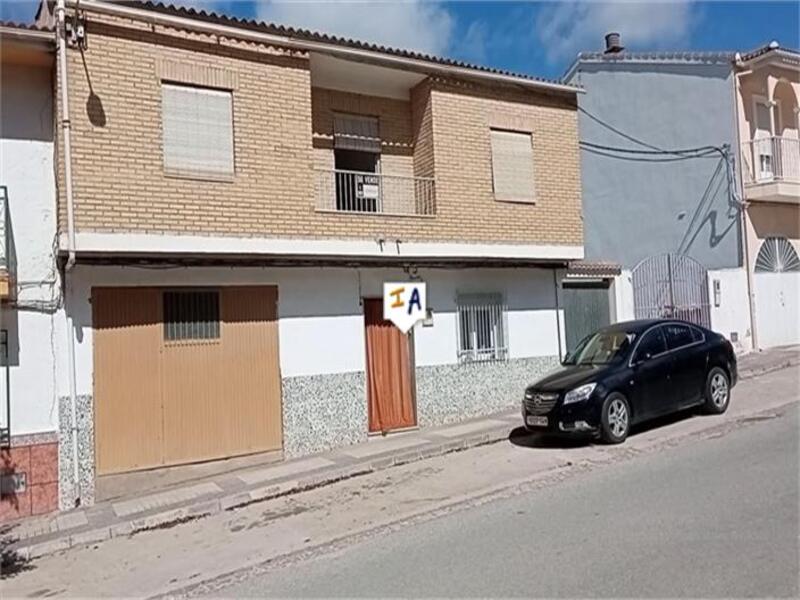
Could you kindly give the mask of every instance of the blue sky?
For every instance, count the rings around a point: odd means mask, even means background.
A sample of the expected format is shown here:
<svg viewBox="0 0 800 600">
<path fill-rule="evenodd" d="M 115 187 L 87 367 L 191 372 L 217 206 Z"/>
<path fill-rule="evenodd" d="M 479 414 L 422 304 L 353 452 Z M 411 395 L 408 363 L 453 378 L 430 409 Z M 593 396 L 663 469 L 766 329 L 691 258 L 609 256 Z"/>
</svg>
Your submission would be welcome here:
<svg viewBox="0 0 800 600">
<path fill-rule="evenodd" d="M 800 4 L 796 1 L 774 1 L 700 2 L 692 0 L 673 0 L 669 2 L 605 2 L 595 1 L 573 2 L 440 2 L 417 0 L 375 2 L 264 0 L 180 0 L 180 4 L 209 9 L 237 16 L 262 19 L 455 58 L 486 65 L 547 77 L 560 77 L 579 51 L 601 49 L 603 33 L 616 29 L 622 34 L 624 45 L 631 50 L 683 49 L 690 50 L 748 50 L 775 39 L 785 46 L 797 48 L 800 44 Z M 30 21 L 35 10 L 37 0 L 0 0 L 0 17 L 6 20 Z"/>
</svg>

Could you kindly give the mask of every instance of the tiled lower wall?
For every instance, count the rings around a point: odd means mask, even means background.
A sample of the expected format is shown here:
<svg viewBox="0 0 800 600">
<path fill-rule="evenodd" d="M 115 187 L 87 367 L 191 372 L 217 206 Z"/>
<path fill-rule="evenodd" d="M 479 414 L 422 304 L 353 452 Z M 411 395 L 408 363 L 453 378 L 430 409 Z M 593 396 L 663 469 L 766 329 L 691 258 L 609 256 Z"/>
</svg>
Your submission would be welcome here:
<svg viewBox="0 0 800 600">
<path fill-rule="evenodd" d="M 558 358 L 554 356 L 515 359 L 504 361 L 430 366 L 416 368 L 417 412 L 419 426 L 426 427 L 447 424 L 490 414 L 519 406 L 523 396 L 524 388 L 545 373 L 558 365 Z"/>
<path fill-rule="evenodd" d="M 284 457 L 289 458 L 309 454 L 364 441 L 367 436 L 367 417 L 365 372 L 351 372 L 335 374 L 291 377 L 282 379 Z"/>
<path fill-rule="evenodd" d="M 505 361 L 420 367 L 416 369 L 417 408 L 418 422 L 421 428 L 456 422 L 493 413 L 518 406 L 521 400 L 524 387 L 559 364 L 556 356 L 516 359 Z M 366 440 L 368 423 L 365 374 L 361 372 L 283 378 L 283 404 L 284 456 L 290 458 L 327 450 L 360 442 Z"/>
<path fill-rule="evenodd" d="M 12 437 L 10 448 L 0 450 L 0 522 L 51 512 L 58 508 L 58 449 L 57 432 Z M 25 481 L 23 486 L 18 486 L 13 484 Z"/>
<path fill-rule="evenodd" d="M 77 395 L 78 451 L 78 469 L 80 484 L 80 506 L 94 505 L 95 489 L 94 423 L 93 418 L 94 412 L 92 395 Z M 70 396 L 59 397 L 59 433 L 61 441 L 58 454 L 59 474 L 59 507 L 64 511 L 75 507 L 75 497 L 72 440 L 72 414 Z"/>
</svg>

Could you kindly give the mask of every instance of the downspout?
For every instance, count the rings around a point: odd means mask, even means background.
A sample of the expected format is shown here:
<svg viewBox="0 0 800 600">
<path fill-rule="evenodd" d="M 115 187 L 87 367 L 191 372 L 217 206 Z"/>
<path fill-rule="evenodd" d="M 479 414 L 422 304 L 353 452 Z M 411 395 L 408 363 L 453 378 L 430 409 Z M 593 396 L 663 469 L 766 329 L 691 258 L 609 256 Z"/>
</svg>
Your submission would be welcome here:
<svg viewBox="0 0 800 600">
<path fill-rule="evenodd" d="M 748 213 L 746 200 L 744 198 L 744 165 L 740 166 L 736 179 L 741 213 L 741 231 L 744 255 L 743 259 L 745 264 L 748 304 L 751 328 L 752 350 L 757 351 L 759 347 L 755 312 L 753 286 L 750 257 L 749 238 L 747 228 Z M 736 63 L 734 63 L 733 72 L 734 81 L 733 92 L 734 126 L 737 148 L 735 155 L 741 164 L 742 148 L 739 115 L 739 99 L 741 95 L 740 77 L 753 71 L 736 71 Z"/>
<path fill-rule="evenodd" d="M 558 282 L 557 269 L 552 269 L 553 276 L 554 288 L 555 306 L 556 326 L 557 330 L 558 350 L 559 362 L 561 362 L 564 358 L 563 354 L 561 336 L 560 317 L 559 294 L 558 290 L 559 286 Z"/>
<path fill-rule="evenodd" d="M 68 256 L 64 271 L 65 311 L 68 358 L 68 372 L 71 415 L 71 431 L 74 495 L 75 507 L 81 504 L 80 473 L 78 459 L 77 391 L 76 379 L 76 366 L 74 342 L 74 324 L 66 300 L 69 295 L 69 289 L 67 276 L 74 266 L 76 257 L 75 252 L 74 202 L 73 197 L 71 151 L 71 124 L 69 111 L 68 84 L 67 46 L 65 0 L 57 0 L 56 8 L 59 73 L 61 85 L 61 125 L 63 134 L 65 186 L 67 209 L 67 244 Z"/>
</svg>

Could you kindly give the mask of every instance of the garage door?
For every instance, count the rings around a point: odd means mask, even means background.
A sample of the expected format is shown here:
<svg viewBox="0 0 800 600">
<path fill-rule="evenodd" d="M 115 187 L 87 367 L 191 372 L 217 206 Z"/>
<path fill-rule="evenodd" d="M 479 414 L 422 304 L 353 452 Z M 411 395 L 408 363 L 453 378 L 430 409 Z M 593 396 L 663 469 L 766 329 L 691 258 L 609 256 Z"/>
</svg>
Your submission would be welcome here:
<svg viewBox="0 0 800 600">
<path fill-rule="evenodd" d="M 800 343 L 800 260 L 793 246 L 786 238 L 775 237 L 765 239 L 758 253 L 755 267 L 756 309 L 758 341 L 762 348 Z"/>
<path fill-rule="evenodd" d="M 282 440 L 277 320 L 277 288 L 271 285 L 215 288 L 92 288 L 94 343 L 96 468 L 99 475 L 280 449 Z"/>
</svg>

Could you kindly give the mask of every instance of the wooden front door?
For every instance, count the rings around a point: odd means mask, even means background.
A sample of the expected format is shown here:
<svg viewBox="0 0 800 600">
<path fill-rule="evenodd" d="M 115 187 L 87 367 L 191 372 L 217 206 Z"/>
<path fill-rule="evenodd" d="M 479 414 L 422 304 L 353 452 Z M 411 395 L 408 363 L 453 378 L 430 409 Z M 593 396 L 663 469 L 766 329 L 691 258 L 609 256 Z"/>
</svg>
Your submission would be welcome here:
<svg viewBox="0 0 800 600">
<path fill-rule="evenodd" d="M 413 397 L 412 358 L 408 335 L 404 334 L 390 322 L 383 319 L 383 302 L 379 299 L 364 299 L 364 309 L 366 333 L 367 381 L 367 388 L 369 423 L 369 432 L 378 432 L 414 426 L 416 422 Z"/>
<path fill-rule="evenodd" d="M 190 288 L 92 288 L 94 340 L 96 467 L 99 475 L 234 456 L 282 448 L 281 390 L 278 355 L 277 290 L 275 286 L 235 286 L 208 289 Z"/>
</svg>

